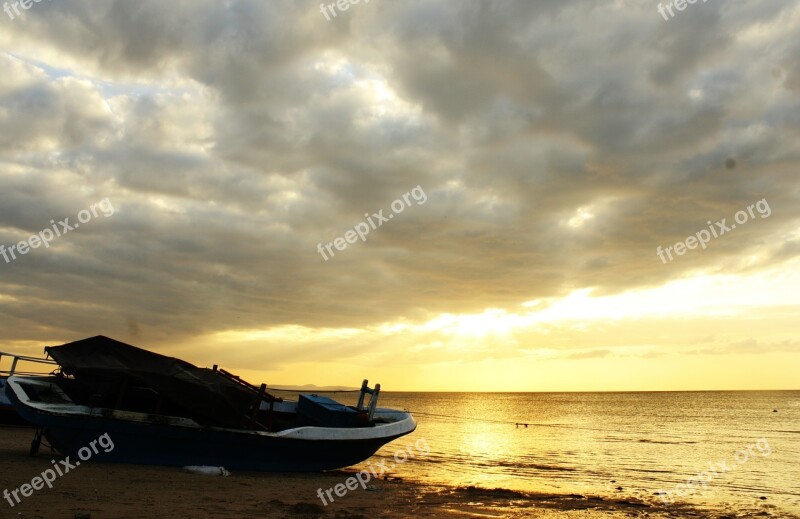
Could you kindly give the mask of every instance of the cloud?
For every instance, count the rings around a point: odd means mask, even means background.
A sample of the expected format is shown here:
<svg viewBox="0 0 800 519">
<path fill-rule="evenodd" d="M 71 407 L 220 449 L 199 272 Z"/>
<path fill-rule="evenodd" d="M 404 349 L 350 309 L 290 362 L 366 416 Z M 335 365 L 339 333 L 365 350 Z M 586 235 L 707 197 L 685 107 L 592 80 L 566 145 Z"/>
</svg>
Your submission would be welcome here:
<svg viewBox="0 0 800 519">
<path fill-rule="evenodd" d="M 572 359 L 585 359 L 602 358 L 606 357 L 611 354 L 611 351 L 606 349 L 602 349 L 598 350 L 594 350 L 583 352 L 571 354 L 565 358 Z"/>
<path fill-rule="evenodd" d="M 587 1 L 507 2 L 380 2 L 361 4 L 328 23 L 313 2 L 112 1 L 100 4 L 78 0 L 39 4 L 18 20 L 4 20 L 0 61 L 0 243 L 9 245 L 103 198 L 112 199 L 118 213 L 0 268 L 0 323 L 5 340 L 63 340 L 102 333 L 160 344 L 180 343 L 233 330 L 266 330 L 287 327 L 370 330 L 399 321 L 422 324 L 446 314 L 474 315 L 491 308 L 513 310 L 526 300 L 562 298 L 582 288 L 598 296 L 660 286 L 698 272 L 739 276 L 781 267 L 797 257 L 795 233 L 800 216 L 797 191 L 800 70 L 792 37 L 800 24 L 797 6 L 778 1 L 698 4 L 666 23 L 652 5 Z M 775 212 L 665 266 L 655 257 L 656 246 L 673 244 L 764 197 Z M 315 250 L 419 184 L 430 198 L 325 263 Z M 570 358 L 610 357 L 610 346 L 587 351 L 583 345 Z M 502 357 L 522 354 L 514 346 L 485 353 Z"/>
</svg>

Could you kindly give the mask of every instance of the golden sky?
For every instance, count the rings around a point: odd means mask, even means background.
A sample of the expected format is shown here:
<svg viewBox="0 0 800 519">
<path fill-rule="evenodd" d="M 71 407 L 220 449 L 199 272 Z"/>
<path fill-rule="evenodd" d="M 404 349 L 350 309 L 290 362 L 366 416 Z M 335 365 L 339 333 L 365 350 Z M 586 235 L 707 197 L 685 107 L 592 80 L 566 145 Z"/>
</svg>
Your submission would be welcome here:
<svg viewBox="0 0 800 519">
<path fill-rule="evenodd" d="M 37 4 L 19 15 L 0 17 L 0 246 L 0 350 L 39 353 L 42 347 L 100 334 L 207 366 L 218 364 L 257 383 L 357 386 L 364 377 L 388 390 L 453 391 L 588 391 L 726 389 L 798 389 L 800 290 L 800 155 L 797 144 L 800 133 L 800 4 L 774 0 L 697 3 L 665 20 L 654 3 L 619 1 L 416 1 L 360 3 L 327 18 L 315 2 L 211 1 L 63 1 Z M 19 242 L 62 228 L 63 219 L 82 224 L 47 243 Z"/>
</svg>

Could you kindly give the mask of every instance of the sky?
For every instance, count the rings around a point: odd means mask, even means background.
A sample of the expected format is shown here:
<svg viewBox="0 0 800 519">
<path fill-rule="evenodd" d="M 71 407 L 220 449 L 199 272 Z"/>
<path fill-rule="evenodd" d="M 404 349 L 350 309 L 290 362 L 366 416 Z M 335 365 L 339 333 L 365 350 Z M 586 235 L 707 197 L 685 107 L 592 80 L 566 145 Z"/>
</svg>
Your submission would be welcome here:
<svg viewBox="0 0 800 519">
<path fill-rule="evenodd" d="M 204 366 L 217 364 L 256 383 L 358 387 L 364 377 L 390 391 L 593 391 L 751 389 L 798 389 L 800 274 L 800 2 L 781 0 L 711 0 L 660 11 L 656 1 L 486 1 L 376 0 L 321 7 L 318 2 L 249 0 L 91 1 L 58 0 L 0 12 L 0 246 L 0 350 L 40 355 L 42 348 L 100 334 Z"/>
</svg>

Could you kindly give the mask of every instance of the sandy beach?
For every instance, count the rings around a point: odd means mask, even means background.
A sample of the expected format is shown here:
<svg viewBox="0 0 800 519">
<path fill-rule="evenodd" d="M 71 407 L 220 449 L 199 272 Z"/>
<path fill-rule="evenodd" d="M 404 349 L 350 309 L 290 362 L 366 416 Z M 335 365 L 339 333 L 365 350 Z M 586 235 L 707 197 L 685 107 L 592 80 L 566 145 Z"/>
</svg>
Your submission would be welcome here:
<svg viewBox="0 0 800 519">
<path fill-rule="evenodd" d="M 51 519 L 85 517 L 96 519 L 182 517 L 189 518 L 364 518 L 379 517 L 394 518 L 417 517 L 452 518 L 463 517 L 594 518 L 669 517 L 737 517 L 731 514 L 715 515 L 676 506 L 668 510 L 632 499 L 610 500 L 594 496 L 533 494 L 499 489 L 455 488 L 422 484 L 393 478 L 370 482 L 367 490 L 357 488 L 324 507 L 317 496 L 317 489 L 328 489 L 354 475 L 354 471 L 345 470 L 314 474 L 233 473 L 230 477 L 216 477 L 185 473 L 178 468 L 88 463 L 74 468 L 55 481 L 52 489 L 42 488 L 12 507 L 5 499 L 0 506 L 0 517 L 16 517 Z M 0 427 L 0 489 L 14 490 L 52 466 L 51 459 L 62 459 L 44 449 L 33 458 L 27 454 L 33 431 L 27 427 Z"/>
</svg>

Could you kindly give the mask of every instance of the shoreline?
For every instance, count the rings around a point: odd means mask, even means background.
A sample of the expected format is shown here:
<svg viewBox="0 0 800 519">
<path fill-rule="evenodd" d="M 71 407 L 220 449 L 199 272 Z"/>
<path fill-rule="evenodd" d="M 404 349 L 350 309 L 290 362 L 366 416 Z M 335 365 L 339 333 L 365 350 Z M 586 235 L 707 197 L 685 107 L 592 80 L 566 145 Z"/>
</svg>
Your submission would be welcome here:
<svg viewBox="0 0 800 519">
<path fill-rule="evenodd" d="M 235 472 L 229 477 L 207 476 L 183 472 L 180 468 L 115 464 L 87 463 L 71 470 L 55 481 L 52 489 L 42 488 L 12 507 L 6 499 L 0 499 L 0 517 L 40 518 L 45 519 L 86 517 L 87 512 L 92 519 L 108 518 L 176 517 L 251 518 L 266 517 L 355 519 L 377 517 L 394 518 L 417 517 L 449 518 L 468 517 L 503 517 L 609 519 L 640 517 L 658 518 L 693 517 L 723 518 L 746 517 L 729 511 L 717 514 L 678 504 L 665 507 L 630 498 L 615 499 L 589 495 L 534 493 L 472 487 L 452 487 L 415 482 L 391 476 L 369 482 L 366 490 L 359 486 L 324 506 L 318 496 L 318 489 L 329 489 L 355 475 L 357 471 L 349 469 L 320 473 L 269 473 Z M 0 492 L 20 487 L 62 458 L 45 447 L 34 458 L 27 455 L 33 430 L 25 427 L 0 426 Z"/>
</svg>

